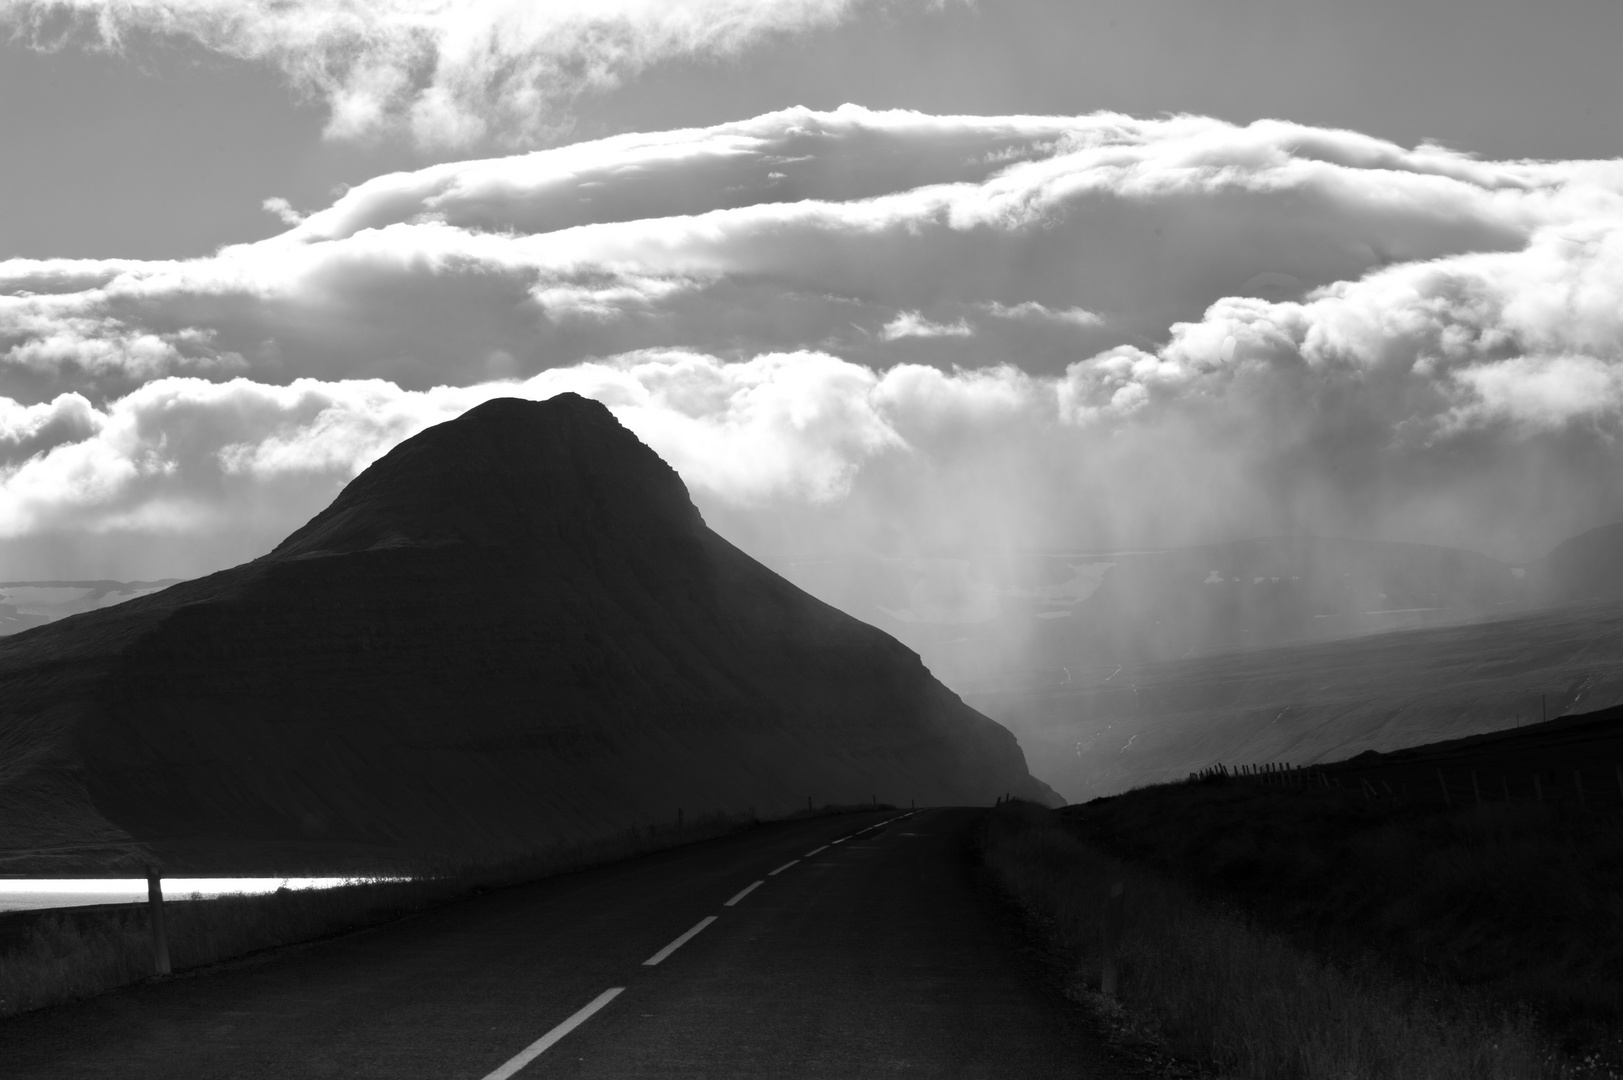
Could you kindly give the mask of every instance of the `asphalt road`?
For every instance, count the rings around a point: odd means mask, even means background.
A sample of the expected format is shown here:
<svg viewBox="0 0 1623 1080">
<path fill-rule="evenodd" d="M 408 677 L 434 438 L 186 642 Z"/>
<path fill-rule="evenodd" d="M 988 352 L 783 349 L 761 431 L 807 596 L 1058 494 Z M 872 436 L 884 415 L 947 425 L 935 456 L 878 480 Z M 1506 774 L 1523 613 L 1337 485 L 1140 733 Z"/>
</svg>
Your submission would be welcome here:
<svg viewBox="0 0 1623 1080">
<path fill-rule="evenodd" d="M 1010 912 L 977 871 L 967 840 L 982 810 L 950 809 L 903 815 L 877 813 L 785 823 L 483 896 L 383 927 L 0 1022 L 0 1074 L 8 1078 L 343 1078 L 662 1077 L 1058 1077 L 1112 1080 L 1133 1070 L 1113 1059 L 1075 1007 L 1061 996 Z"/>
</svg>

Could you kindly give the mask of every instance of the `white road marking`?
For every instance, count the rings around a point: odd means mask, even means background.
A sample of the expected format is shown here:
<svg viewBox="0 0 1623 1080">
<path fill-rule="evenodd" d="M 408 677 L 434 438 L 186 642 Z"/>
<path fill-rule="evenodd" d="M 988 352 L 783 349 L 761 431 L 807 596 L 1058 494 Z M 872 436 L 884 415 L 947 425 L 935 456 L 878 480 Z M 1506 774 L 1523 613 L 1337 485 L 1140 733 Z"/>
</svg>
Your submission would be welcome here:
<svg viewBox="0 0 1623 1080">
<path fill-rule="evenodd" d="M 644 962 L 644 966 L 653 966 L 658 964 L 716 920 L 716 916 L 707 916 L 692 928 L 680 936 Z"/>
<path fill-rule="evenodd" d="M 761 880 L 758 880 L 753 883 L 742 890 L 724 903 L 724 906 L 730 907 L 735 905 L 758 887 L 765 882 Z"/>
<path fill-rule="evenodd" d="M 827 849 L 829 845 L 824 845 L 807 853 L 804 857 L 809 858 Z"/>
<path fill-rule="evenodd" d="M 500 1067 L 486 1076 L 483 1080 L 506 1080 L 521 1070 L 533 1060 L 605 1006 L 623 991 L 625 987 L 615 987 L 607 990 Z"/>
<path fill-rule="evenodd" d="M 836 844 L 841 843 L 851 838 L 849 835 L 832 841 L 831 844 Z"/>
<path fill-rule="evenodd" d="M 797 859 L 794 859 L 774 870 L 769 873 L 769 876 L 775 876 L 795 865 L 801 860 Z"/>
</svg>

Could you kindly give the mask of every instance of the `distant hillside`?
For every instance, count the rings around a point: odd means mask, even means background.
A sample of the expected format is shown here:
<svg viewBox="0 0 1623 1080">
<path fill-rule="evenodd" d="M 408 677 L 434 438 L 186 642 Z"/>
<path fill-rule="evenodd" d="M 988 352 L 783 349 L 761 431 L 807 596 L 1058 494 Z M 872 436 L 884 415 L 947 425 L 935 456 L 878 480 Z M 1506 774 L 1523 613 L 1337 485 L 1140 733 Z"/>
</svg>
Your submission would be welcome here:
<svg viewBox="0 0 1623 1080">
<path fill-rule="evenodd" d="M 1013 735 L 963 703 L 896 640 L 806 595 L 709 531 L 675 473 L 598 404 L 568 393 L 544 402 L 494 400 L 405 441 L 354 480 L 333 504 L 267 555 L 246 565 L 0 639 L 0 850 L 13 853 L 0 870 L 102 869 L 121 855 L 130 869 L 146 859 L 172 873 L 347 871 L 432 859 L 491 858 L 717 810 L 781 813 L 819 802 L 988 803 L 1006 791 L 1049 802 L 1055 795 L 1030 776 Z"/>
<path fill-rule="evenodd" d="M 1623 523 L 1616 523 L 1589 530 L 1562 543 L 1529 568 L 1539 601 L 1549 603 L 1623 599 Z"/>
<path fill-rule="evenodd" d="M 790 570 L 799 582 L 848 611 L 874 621 L 920 652 L 937 676 L 965 693 L 1052 688 L 1086 681 L 1121 665 L 1167 660 L 1218 650 L 1351 637 L 1391 630 L 1468 622 L 1521 609 L 1529 600 L 1522 570 L 1476 553 L 1437 546 L 1305 537 L 1264 538 L 1184 549 L 1106 553 L 1026 553 L 1015 556 L 892 560 L 853 558 L 799 564 Z"/>
<path fill-rule="evenodd" d="M 1402 631 L 1332 642 L 1307 643 L 1134 665 L 1062 687 L 1008 690 L 967 695 L 967 699 L 1017 732 L 1035 772 L 1072 801 L 1184 776 L 1211 763 L 1291 762 L 1297 765 L 1340 760 L 1367 750 L 1387 751 L 1508 728 L 1579 710 L 1588 711 L 1623 704 L 1623 602 L 1556 607 L 1468 625 Z"/>
</svg>

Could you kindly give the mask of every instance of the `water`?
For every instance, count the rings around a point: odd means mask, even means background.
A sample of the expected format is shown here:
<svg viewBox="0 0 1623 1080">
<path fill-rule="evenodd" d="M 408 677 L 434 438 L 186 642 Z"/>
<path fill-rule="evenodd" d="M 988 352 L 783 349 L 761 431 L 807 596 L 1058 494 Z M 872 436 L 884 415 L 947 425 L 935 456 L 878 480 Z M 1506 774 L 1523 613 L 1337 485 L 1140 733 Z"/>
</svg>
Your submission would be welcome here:
<svg viewBox="0 0 1623 1080">
<path fill-rule="evenodd" d="M 0 912 L 86 905 L 130 902 L 147 899 L 147 884 L 144 878 L 123 879 L 0 879 Z M 241 893 L 250 894 L 273 892 L 284 885 L 289 888 L 327 888 L 357 879 L 338 878 L 164 878 L 161 885 L 165 899 L 208 898 Z"/>
</svg>

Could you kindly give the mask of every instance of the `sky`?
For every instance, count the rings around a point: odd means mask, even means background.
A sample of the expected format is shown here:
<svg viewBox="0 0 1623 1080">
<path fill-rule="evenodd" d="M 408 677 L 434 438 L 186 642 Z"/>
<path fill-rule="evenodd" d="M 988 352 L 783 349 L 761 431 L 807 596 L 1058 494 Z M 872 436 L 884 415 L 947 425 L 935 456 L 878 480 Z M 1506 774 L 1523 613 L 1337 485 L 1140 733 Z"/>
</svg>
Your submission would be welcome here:
<svg viewBox="0 0 1623 1080">
<path fill-rule="evenodd" d="M 712 526 L 772 566 L 852 551 L 901 558 L 968 550 L 1152 548 L 1276 534 L 1339 535 L 1457 545 L 1518 561 L 1623 512 L 1623 69 L 1613 61 L 1623 10 L 1615 1 L 1161 0 L 1110 3 L 967 0 L 515 0 L 256 3 L 246 0 L 0 1 L 0 579 L 194 576 L 263 554 L 397 441 L 492 396 L 595 396 L 680 471 Z"/>
</svg>

